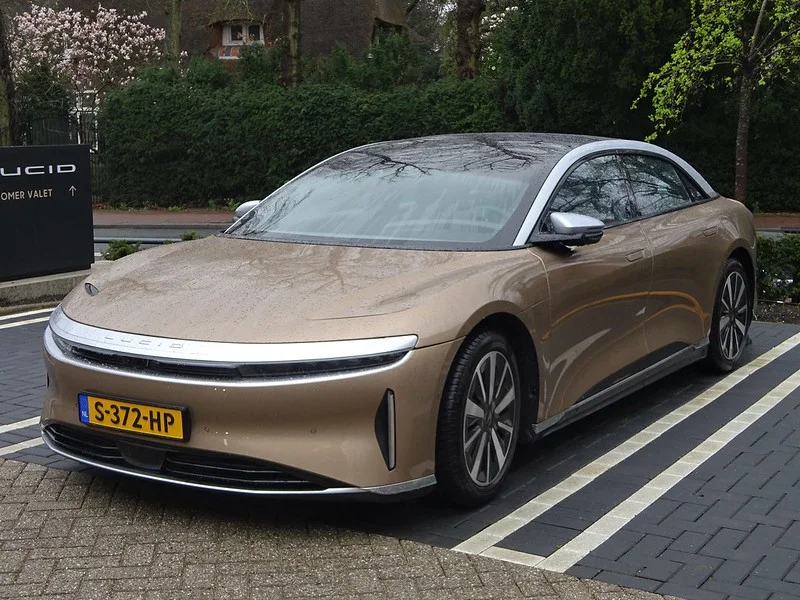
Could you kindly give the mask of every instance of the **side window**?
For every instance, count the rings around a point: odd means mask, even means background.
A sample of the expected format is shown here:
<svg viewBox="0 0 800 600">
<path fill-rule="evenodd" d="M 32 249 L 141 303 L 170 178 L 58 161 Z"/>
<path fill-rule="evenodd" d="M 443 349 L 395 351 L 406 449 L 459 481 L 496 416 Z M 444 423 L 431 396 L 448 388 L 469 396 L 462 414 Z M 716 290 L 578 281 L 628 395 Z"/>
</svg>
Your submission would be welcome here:
<svg viewBox="0 0 800 600">
<path fill-rule="evenodd" d="M 567 178 L 556 193 L 548 212 L 571 212 L 594 217 L 609 225 L 624 222 L 635 217 L 628 193 L 625 180 L 615 156 L 603 156 L 586 161 L 575 169 Z"/>
<path fill-rule="evenodd" d="M 679 173 L 683 182 L 691 199 L 692 202 L 701 202 L 708 199 L 707 194 L 701 190 L 699 186 L 688 176 L 683 173 Z"/>
<path fill-rule="evenodd" d="M 632 189 L 639 209 L 643 216 L 648 216 L 666 212 L 688 206 L 693 202 L 677 169 L 670 163 L 664 160 L 650 156 L 638 155 L 624 155 L 622 159 L 628 173 Z"/>
</svg>

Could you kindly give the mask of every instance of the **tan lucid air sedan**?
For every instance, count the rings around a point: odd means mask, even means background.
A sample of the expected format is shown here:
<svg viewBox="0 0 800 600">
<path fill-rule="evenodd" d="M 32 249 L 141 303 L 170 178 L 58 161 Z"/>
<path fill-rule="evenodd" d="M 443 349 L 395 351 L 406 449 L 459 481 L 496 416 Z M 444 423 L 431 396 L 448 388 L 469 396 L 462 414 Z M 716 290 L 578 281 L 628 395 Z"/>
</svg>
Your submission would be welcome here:
<svg viewBox="0 0 800 600">
<path fill-rule="evenodd" d="M 468 505 L 486 501 L 497 492 L 512 462 L 517 444 L 537 438 L 694 361 L 704 359 L 720 370 L 731 370 L 742 357 L 754 304 L 755 241 L 751 215 L 741 204 L 718 195 L 696 170 L 672 153 L 646 143 L 562 135 L 480 134 L 444 136 L 373 144 L 344 152 L 317 165 L 265 198 L 222 234 L 202 240 L 161 247 L 121 259 L 74 290 L 53 314 L 44 339 L 48 380 L 42 423 L 44 440 L 53 450 L 81 462 L 129 475 L 201 488 L 267 495 L 327 495 L 396 496 L 436 488 L 453 502 Z"/>
</svg>

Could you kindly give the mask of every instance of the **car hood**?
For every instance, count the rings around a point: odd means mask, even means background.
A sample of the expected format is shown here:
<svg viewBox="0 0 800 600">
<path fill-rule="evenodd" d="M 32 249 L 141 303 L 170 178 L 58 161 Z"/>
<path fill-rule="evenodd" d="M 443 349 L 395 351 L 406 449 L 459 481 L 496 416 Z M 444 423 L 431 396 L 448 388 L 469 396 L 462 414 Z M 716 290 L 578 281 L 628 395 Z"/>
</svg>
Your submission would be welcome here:
<svg viewBox="0 0 800 600">
<path fill-rule="evenodd" d="M 417 334 L 420 346 L 455 340 L 484 311 L 518 312 L 534 302 L 520 290 L 531 289 L 539 272 L 539 261 L 525 250 L 500 252 L 458 252 L 368 248 L 269 242 L 215 236 L 197 241 L 168 245 L 129 256 L 95 272 L 86 280 L 100 291 L 91 297 L 80 284 L 61 304 L 66 316 L 81 323 L 122 332 L 179 339 L 252 343 L 320 341 Z"/>
</svg>

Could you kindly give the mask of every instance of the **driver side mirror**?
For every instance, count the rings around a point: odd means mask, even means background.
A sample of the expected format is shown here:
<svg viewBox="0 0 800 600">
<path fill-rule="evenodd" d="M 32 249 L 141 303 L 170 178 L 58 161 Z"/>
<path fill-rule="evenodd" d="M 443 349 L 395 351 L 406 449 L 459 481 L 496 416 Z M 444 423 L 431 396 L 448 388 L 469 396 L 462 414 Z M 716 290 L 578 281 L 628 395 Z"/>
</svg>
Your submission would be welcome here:
<svg viewBox="0 0 800 600">
<path fill-rule="evenodd" d="M 241 219 L 244 215 L 254 208 L 259 204 L 260 204 L 261 200 L 251 201 L 245 202 L 237 207 L 235 211 L 233 221 L 234 223 Z"/>
<path fill-rule="evenodd" d="M 569 246 L 578 246 L 598 243 L 602 237 L 605 224 L 596 218 L 575 213 L 552 212 L 548 217 L 552 234 L 543 236 L 543 241 L 557 241 Z"/>
</svg>

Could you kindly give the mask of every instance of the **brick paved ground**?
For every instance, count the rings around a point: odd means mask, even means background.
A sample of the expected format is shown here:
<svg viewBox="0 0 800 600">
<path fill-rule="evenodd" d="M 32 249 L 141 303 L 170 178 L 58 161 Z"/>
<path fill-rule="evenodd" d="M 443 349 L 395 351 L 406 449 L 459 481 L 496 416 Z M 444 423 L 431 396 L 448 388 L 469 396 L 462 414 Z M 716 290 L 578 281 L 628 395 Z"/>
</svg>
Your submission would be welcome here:
<svg viewBox="0 0 800 600">
<path fill-rule="evenodd" d="M 0 459 L 0 599 L 33 596 L 45 599 L 88 598 L 132 599 L 315 598 L 530 598 L 575 600 L 654 599 L 661 597 L 607 583 L 580 580 L 571 576 L 546 572 L 387 537 L 326 526 L 305 517 L 313 505 L 305 502 L 298 509 L 274 511 L 274 504 L 184 492 L 151 484 L 65 471 Z"/>
<path fill-rule="evenodd" d="M 630 585 L 695 599 L 800 597 L 797 562 L 800 513 L 798 438 L 800 427 L 796 396 L 789 398 L 722 453 L 638 517 L 570 573 L 607 580 L 602 584 L 433 549 L 425 543 L 451 548 L 703 391 L 719 378 L 689 368 L 639 392 L 592 417 L 519 452 L 502 497 L 478 511 L 454 511 L 426 501 L 387 505 L 371 505 L 261 501 L 193 492 L 111 477 L 56 457 L 42 446 L 5 457 L 44 464 L 0 463 L 0 597 L 50 593 L 67 585 L 66 597 L 149 597 L 197 597 L 346 596 L 361 593 L 366 597 L 461 597 L 627 598 L 631 593 L 616 585 Z M 688 421 L 686 431 L 677 430 L 649 455 L 643 454 L 571 499 L 500 545 L 533 552 L 544 544 L 562 544 L 664 467 L 665 463 L 753 401 L 800 365 L 800 349 L 761 371 L 736 391 Z M 40 353 L 43 324 L 0 330 L 0 425 L 36 416 L 40 410 L 43 381 Z M 749 359 L 798 332 L 798 328 L 758 323 L 754 327 Z M 0 448 L 35 435 L 35 430 L 26 428 L 0 434 Z M 537 529 L 543 525 L 574 530 L 561 542 Z M 189 592 L 189 582 L 207 586 Z M 83 470 L 72 473 L 43 466 Z"/>
<path fill-rule="evenodd" d="M 571 573 L 682 596 L 694 600 L 721 600 L 727 597 L 761 599 L 800 598 L 800 392 L 795 392 L 665 495 L 584 560 Z M 792 357 L 792 367 L 795 371 L 800 364 L 797 357 Z"/>
<path fill-rule="evenodd" d="M 43 399 L 42 392 L 44 385 L 44 367 L 42 359 L 42 336 L 46 324 L 5 329 L 0 331 L 0 425 L 27 419 L 40 413 Z"/>
</svg>

